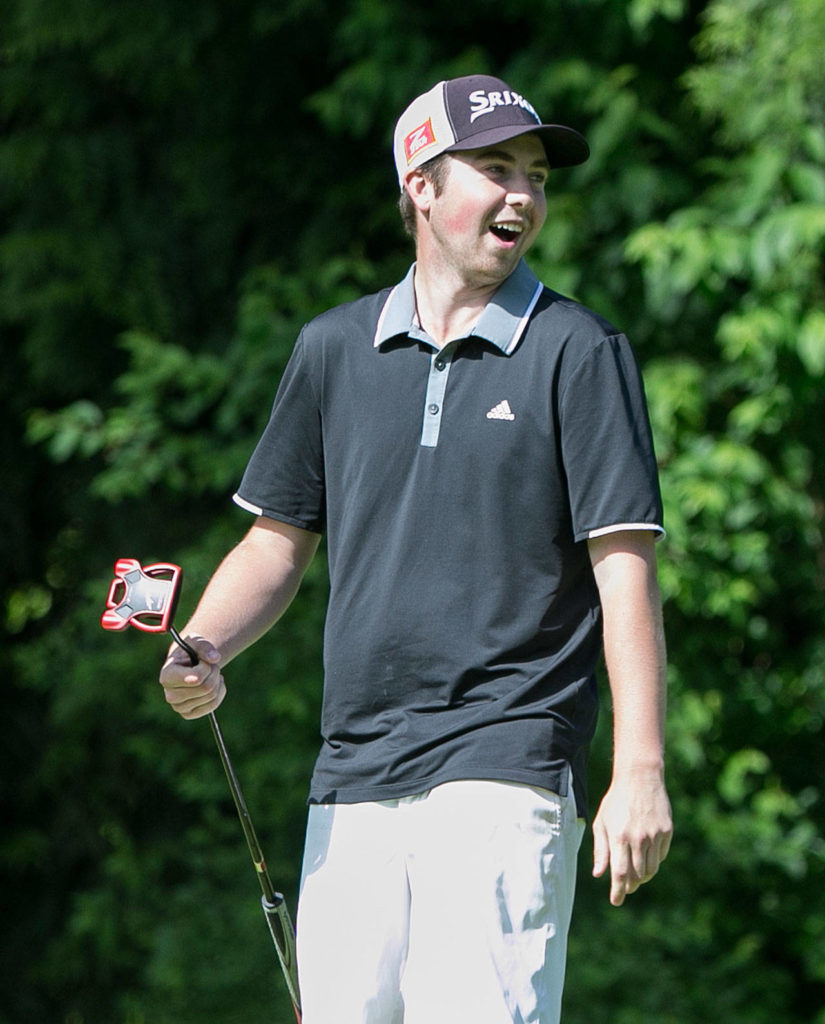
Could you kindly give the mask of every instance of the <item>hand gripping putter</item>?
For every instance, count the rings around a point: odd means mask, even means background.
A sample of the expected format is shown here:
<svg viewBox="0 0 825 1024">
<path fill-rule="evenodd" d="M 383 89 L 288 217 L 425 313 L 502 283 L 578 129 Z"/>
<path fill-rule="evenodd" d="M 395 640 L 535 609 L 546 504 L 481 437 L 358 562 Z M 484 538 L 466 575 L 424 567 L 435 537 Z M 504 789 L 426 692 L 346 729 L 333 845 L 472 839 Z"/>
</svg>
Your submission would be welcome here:
<svg viewBox="0 0 825 1024">
<path fill-rule="evenodd" d="M 158 563 L 142 567 L 136 559 L 122 558 L 115 562 L 115 577 L 111 585 L 101 623 L 104 629 L 118 631 L 131 625 L 145 632 L 168 632 L 174 640 L 188 655 L 193 666 L 200 661 L 195 651 L 178 633 L 172 623 L 182 577 L 182 568 L 170 563 Z M 292 1003 L 297 1022 L 301 1023 L 301 1011 L 298 985 L 294 929 L 283 895 L 275 890 L 269 876 L 260 845 L 215 714 L 210 712 L 208 718 L 262 891 L 261 903 Z"/>
</svg>

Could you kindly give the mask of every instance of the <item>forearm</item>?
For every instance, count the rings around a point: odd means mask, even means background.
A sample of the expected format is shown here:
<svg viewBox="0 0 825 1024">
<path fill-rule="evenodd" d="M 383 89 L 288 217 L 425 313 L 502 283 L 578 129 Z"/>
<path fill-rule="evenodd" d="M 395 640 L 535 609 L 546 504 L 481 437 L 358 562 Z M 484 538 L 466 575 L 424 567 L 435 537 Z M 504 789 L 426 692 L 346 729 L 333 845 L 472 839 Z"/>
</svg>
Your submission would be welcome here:
<svg viewBox="0 0 825 1024">
<path fill-rule="evenodd" d="M 209 640 L 221 654 L 221 665 L 225 665 L 267 631 L 281 616 L 294 598 L 304 573 L 318 546 L 319 536 L 279 523 L 263 519 L 257 521 L 240 543 L 225 557 L 208 584 L 194 613 L 183 630 L 184 635 L 199 636 Z"/>
<path fill-rule="evenodd" d="M 621 573 L 613 574 L 602 586 L 602 602 L 604 625 L 604 650 L 613 708 L 614 736 L 614 774 L 647 769 L 664 771 L 664 744 L 666 652 L 659 593 L 654 562 L 629 554 Z"/>
</svg>

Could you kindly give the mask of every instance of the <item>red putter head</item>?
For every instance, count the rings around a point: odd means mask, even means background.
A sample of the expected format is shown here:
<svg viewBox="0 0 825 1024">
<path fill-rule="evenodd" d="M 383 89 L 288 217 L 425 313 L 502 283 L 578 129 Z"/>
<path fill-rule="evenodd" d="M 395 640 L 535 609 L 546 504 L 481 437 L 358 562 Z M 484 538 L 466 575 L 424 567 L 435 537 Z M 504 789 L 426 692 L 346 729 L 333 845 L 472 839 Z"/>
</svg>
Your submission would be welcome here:
<svg viewBox="0 0 825 1024">
<path fill-rule="evenodd" d="M 101 618 L 101 625 L 108 630 L 122 630 L 130 625 L 147 632 L 165 632 L 170 630 L 177 601 L 182 574 L 181 567 L 170 563 L 158 563 L 142 567 L 136 559 L 122 558 L 115 562 L 115 578 L 111 584 L 106 604 L 106 609 Z"/>
</svg>

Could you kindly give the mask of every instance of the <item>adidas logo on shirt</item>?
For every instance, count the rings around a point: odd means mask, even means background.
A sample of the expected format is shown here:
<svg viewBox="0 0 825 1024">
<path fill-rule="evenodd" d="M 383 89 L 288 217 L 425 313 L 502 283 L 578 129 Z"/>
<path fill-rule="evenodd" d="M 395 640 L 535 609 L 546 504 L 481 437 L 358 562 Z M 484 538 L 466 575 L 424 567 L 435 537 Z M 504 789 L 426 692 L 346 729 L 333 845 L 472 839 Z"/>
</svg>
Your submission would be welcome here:
<svg viewBox="0 0 825 1024">
<path fill-rule="evenodd" d="M 503 400 L 495 406 L 486 414 L 486 418 L 492 420 L 502 420 L 513 421 L 515 417 L 511 409 L 507 400 Z"/>
</svg>

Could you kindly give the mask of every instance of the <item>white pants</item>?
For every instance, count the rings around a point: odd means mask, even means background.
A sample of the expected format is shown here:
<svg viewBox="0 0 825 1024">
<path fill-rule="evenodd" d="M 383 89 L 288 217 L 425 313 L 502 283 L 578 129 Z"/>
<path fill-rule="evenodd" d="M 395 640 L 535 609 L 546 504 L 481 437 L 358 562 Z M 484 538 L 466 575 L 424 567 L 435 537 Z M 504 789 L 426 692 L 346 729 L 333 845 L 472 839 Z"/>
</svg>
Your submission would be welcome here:
<svg viewBox="0 0 825 1024">
<path fill-rule="evenodd" d="M 402 799 L 346 805 L 311 806 L 297 918 L 298 963 L 305 1024 L 558 1024 L 565 968 L 567 937 L 574 895 L 577 855 L 583 832 L 572 795 L 562 798 L 545 790 L 511 783 L 465 780 L 443 784 L 423 794 Z"/>
</svg>

